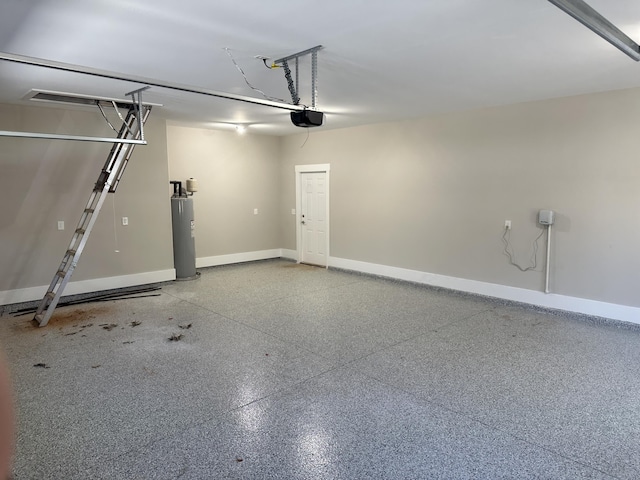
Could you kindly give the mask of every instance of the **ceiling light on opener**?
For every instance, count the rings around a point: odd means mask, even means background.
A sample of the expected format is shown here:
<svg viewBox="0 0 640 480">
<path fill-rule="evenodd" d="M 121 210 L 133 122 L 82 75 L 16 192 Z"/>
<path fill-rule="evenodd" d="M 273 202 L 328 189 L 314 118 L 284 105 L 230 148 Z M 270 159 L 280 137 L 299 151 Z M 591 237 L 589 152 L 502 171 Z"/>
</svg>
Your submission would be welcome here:
<svg viewBox="0 0 640 480">
<path fill-rule="evenodd" d="M 640 61 L 640 46 L 585 2 L 582 0 L 547 0 L 565 12 L 636 61 Z"/>
</svg>

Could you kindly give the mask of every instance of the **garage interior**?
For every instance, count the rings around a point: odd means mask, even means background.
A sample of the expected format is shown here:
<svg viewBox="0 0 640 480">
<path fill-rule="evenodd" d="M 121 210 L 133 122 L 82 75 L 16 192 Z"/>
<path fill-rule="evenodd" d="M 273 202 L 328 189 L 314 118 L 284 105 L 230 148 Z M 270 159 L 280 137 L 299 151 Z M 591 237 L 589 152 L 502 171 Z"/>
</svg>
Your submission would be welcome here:
<svg viewBox="0 0 640 480">
<path fill-rule="evenodd" d="M 640 438 L 639 383 L 636 365 L 640 329 L 637 162 L 640 88 L 635 37 L 640 13 L 634 2 L 568 1 L 409 2 L 325 3 L 301 9 L 288 2 L 156 2 L 152 7 L 136 0 L 95 3 L 11 0 L 0 6 L 0 243 L 0 343 L 12 374 L 18 426 L 13 478 L 638 478 L 639 462 L 634 446 Z M 113 139 L 121 119 L 113 108 L 38 100 L 38 93 L 128 102 L 127 93 L 140 89 L 151 112 L 116 191 L 107 194 L 61 301 L 150 286 L 153 291 L 57 308 L 45 327 L 18 311 L 38 306 L 56 272 L 113 143 L 63 138 Z M 197 180 L 191 230 L 197 279 L 182 280 L 175 259 L 171 181 Z M 323 126 L 298 127 L 289 113 L 323 111 Z"/>
</svg>

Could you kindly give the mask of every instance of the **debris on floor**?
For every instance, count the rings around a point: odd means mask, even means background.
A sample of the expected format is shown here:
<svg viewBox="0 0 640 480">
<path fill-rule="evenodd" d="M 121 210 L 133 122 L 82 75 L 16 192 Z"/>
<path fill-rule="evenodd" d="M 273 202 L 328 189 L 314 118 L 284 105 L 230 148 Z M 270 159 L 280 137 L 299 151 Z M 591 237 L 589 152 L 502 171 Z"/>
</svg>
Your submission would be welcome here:
<svg viewBox="0 0 640 480">
<path fill-rule="evenodd" d="M 99 364 L 97 365 L 92 365 L 91 368 L 94 369 L 99 368 L 102 366 Z"/>
<path fill-rule="evenodd" d="M 89 324 L 81 325 L 79 327 L 80 328 L 79 330 L 63 334 L 65 335 L 63 336 L 71 336 L 81 332 L 85 329 L 90 327 L 94 325 L 91 323 L 87 323 Z M 79 325 L 73 325 L 73 328 L 78 328 L 78 326 Z M 82 337 L 86 337 L 86 335 L 81 335 Z"/>
<path fill-rule="evenodd" d="M 183 338 L 183 334 L 178 334 L 174 333 L 167 339 L 170 341 L 179 341 Z"/>
<path fill-rule="evenodd" d="M 114 328 L 118 326 L 118 324 L 102 324 L 98 325 L 100 326 L 104 329 L 108 331 L 110 331 Z"/>
<path fill-rule="evenodd" d="M 162 287 L 141 287 L 143 288 L 129 289 L 126 291 L 112 292 L 108 292 L 76 300 L 62 301 L 57 304 L 58 308 L 62 307 L 86 304 L 91 303 L 112 301 L 134 299 L 160 296 L 160 293 L 149 293 L 159 291 Z M 17 310 L 12 315 L 16 317 L 24 315 L 28 315 L 37 311 L 37 308 L 32 307 L 28 307 L 23 309 Z"/>
<path fill-rule="evenodd" d="M 135 342 L 133 341 L 125 341 L 121 343 L 125 344 L 131 344 Z"/>
<path fill-rule="evenodd" d="M 190 323 L 186 325 L 179 325 L 179 328 L 182 329 L 190 329 L 192 327 L 192 323 Z"/>
<path fill-rule="evenodd" d="M 143 322 L 135 320 L 137 321 L 134 321 L 130 322 L 130 326 L 133 327 L 139 326 L 139 325 Z"/>
<path fill-rule="evenodd" d="M 47 369 L 50 368 L 47 364 L 43 363 L 38 363 L 33 365 L 35 367 L 43 368 Z"/>
</svg>

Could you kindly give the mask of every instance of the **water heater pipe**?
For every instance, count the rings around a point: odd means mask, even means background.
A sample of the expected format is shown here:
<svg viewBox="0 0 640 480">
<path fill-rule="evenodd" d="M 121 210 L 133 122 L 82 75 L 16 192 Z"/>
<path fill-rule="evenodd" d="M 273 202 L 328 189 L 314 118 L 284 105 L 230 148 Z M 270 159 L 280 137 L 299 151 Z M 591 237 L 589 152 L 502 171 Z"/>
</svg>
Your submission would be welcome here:
<svg viewBox="0 0 640 480">
<path fill-rule="evenodd" d="M 551 229 L 552 225 L 550 223 L 547 227 L 547 237 L 546 260 L 546 264 L 545 269 L 546 273 L 545 288 L 545 292 L 546 294 L 550 293 L 549 287 L 550 267 L 551 240 Z"/>
<path fill-rule="evenodd" d="M 180 197 L 183 195 L 182 182 L 180 181 L 170 181 L 169 183 L 173 186 L 174 190 L 173 195 L 175 197 Z"/>
</svg>

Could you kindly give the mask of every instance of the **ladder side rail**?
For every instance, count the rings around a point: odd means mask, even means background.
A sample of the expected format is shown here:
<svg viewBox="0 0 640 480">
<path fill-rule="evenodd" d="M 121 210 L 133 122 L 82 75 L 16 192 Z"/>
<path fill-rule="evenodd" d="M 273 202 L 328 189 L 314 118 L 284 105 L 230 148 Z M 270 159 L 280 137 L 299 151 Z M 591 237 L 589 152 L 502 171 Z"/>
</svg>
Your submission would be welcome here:
<svg viewBox="0 0 640 480">
<path fill-rule="evenodd" d="M 135 145 L 127 145 L 127 153 L 117 172 L 116 176 L 111 182 L 111 187 L 109 192 L 114 193 L 117 188 L 130 159 L 133 153 Z M 144 113 L 142 117 L 142 124 L 144 125 L 150 114 L 151 106 L 144 106 Z M 139 131 L 135 133 L 133 138 L 138 140 L 141 136 L 141 132 Z"/>
<path fill-rule="evenodd" d="M 115 154 L 116 156 L 112 163 L 113 168 L 104 184 L 99 196 L 97 196 L 97 201 L 89 218 L 88 224 L 85 226 L 84 231 L 74 255 L 73 269 L 75 267 L 96 221 L 99 213 L 106 198 L 108 192 L 110 191 L 112 178 L 116 176 L 120 166 L 127 154 L 127 151 L 132 149 L 120 148 L 112 149 L 112 154 Z M 125 135 L 127 135 L 128 131 L 124 131 Z"/>
<path fill-rule="evenodd" d="M 87 214 L 86 209 L 81 218 L 78 228 L 74 234 L 75 240 L 80 242 L 73 249 L 73 257 L 72 262 L 59 288 L 60 295 L 56 295 L 60 298 L 62 291 L 70 279 L 74 270 L 83 251 L 90 234 L 97 219 L 102 206 L 111 187 L 111 179 L 118 171 L 120 166 L 127 154 L 127 150 L 131 151 L 133 149 L 122 148 L 114 148 L 111 153 L 117 156 L 111 163 L 114 167 L 100 192 L 95 191 L 92 193 L 101 193 L 96 195 L 97 201 L 93 207 L 91 214 Z M 118 144 L 117 147 L 122 147 L 124 144 Z M 87 217 L 89 222 L 84 226 Z M 128 131 L 122 132 L 127 136 Z M 82 229 L 82 232 L 77 231 Z"/>
<path fill-rule="evenodd" d="M 48 308 L 52 314 L 58 302 L 66 285 L 71 278 L 74 271 L 98 216 L 98 214 L 106 198 L 106 194 L 108 190 L 108 185 L 106 185 L 96 207 L 95 212 L 91 217 L 82 235 L 79 235 L 79 241 L 72 255 L 70 254 L 71 263 L 69 264 L 64 277 L 60 283 L 55 298 L 55 305 L 52 301 Z"/>
<path fill-rule="evenodd" d="M 121 151 L 127 147 L 123 144 L 114 144 L 111 149 L 96 183 L 96 190 L 102 190 L 104 183 L 108 181 L 108 179 L 115 167 L 115 163 L 119 156 Z M 128 125 L 127 124 L 131 122 L 130 118 L 133 111 L 131 107 L 127 114 L 126 123 L 123 124 L 118 133 L 118 138 L 127 138 L 129 133 Z"/>
<path fill-rule="evenodd" d="M 130 155 L 133 149 L 129 148 L 123 144 L 116 144 L 112 148 L 104 166 L 110 170 L 106 172 L 105 168 L 101 173 L 108 173 L 108 175 L 104 182 L 99 182 L 101 185 L 100 191 L 97 184 L 83 213 L 80 220 L 69 250 L 73 252 L 76 263 L 83 250 L 88 236 L 92 230 L 98 214 L 110 189 L 113 178 L 120 169 L 120 167 L 125 158 Z M 130 134 L 131 130 L 125 123 L 118 133 L 127 139 Z M 130 108 L 127 118 L 128 124 L 135 121 L 134 108 Z M 78 245 L 74 244 L 79 240 Z"/>
<path fill-rule="evenodd" d="M 46 293 L 43 297 L 36 311 L 36 316 L 41 315 L 43 311 L 49 307 L 51 301 L 55 300 L 55 294 L 60 288 L 60 284 L 63 280 L 75 256 L 78 245 L 78 243 L 84 235 L 79 232 L 85 224 L 87 220 L 88 210 L 90 216 L 94 211 L 88 207 L 94 207 L 95 200 L 99 192 L 93 191 L 87 204 L 87 208 L 84 210 L 77 228 L 74 232 L 68 248 L 56 273 Z M 59 274 L 64 271 L 64 276 Z"/>
<path fill-rule="evenodd" d="M 56 273 L 49 289 L 45 295 L 38 309 L 34 318 L 38 321 L 41 327 L 47 324 L 57 305 L 67 284 L 70 280 L 88 239 L 110 187 L 109 183 L 105 182 L 101 191 L 95 190 L 92 193 L 90 202 L 92 212 L 89 213 L 85 210 L 82 215 L 78 227 L 74 233 L 68 249 L 64 256 L 60 267 Z"/>
<path fill-rule="evenodd" d="M 95 197 L 98 199 L 93 212 L 86 217 L 84 211 L 78 227 L 74 233 L 68 248 L 49 288 L 35 314 L 34 319 L 38 321 L 39 326 L 43 327 L 47 324 L 61 297 L 63 292 L 73 273 L 76 267 L 89 235 L 97 217 L 97 215 L 105 199 L 109 187 L 106 183 L 103 190 L 99 192 L 93 191 L 92 193 L 100 193 Z M 89 219 L 87 224 L 83 225 L 87 217 Z"/>
<path fill-rule="evenodd" d="M 117 148 L 117 153 L 109 169 L 109 173 L 107 181 L 110 185 L 109 192 L 114 192 L 115 190 L 113 186 L 118 177 L 118 172 L 122 170 L 124 164 L 126 164 L 126 159 L 131 156 L 133 149 L 128 145 L 113 146 L 122 148 Z M 127 114 L 122 128 L 126 130 L 125 134 L 129 135 L 134 139 L 139 138 L 137 115 L 137 111 L 133 105 L 132 105 Z"/>
<path fill-rule="evenodd" d="M 129 148 L 122 143 L 114 144 L 106 161 L 79 221 L 78 226 L 73 235 L 68 248 L 47 292 L 41 301 L 34 317 L 41 327 L 47 324 L 57 305 L 67 284 L 70 280 L 85 246 L 107 194 L 112 187 L 112 182 L 122 175 L 122 162 L 126 163 L 134 148 Z M 118 138 L 128 138 L 132 132 L 129 126 L 133 121 L 134 127 L 136 118 L 135 109 L 130 107 L 127 117 L 127 121 L 120 129 Z M 150 107 L 145 113 L 144 121 L 148 116 Z M 138 132 L 133 136 L 140 136 Z"/>
</svg>

